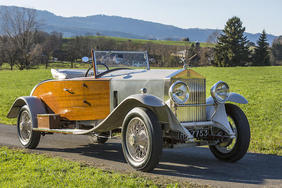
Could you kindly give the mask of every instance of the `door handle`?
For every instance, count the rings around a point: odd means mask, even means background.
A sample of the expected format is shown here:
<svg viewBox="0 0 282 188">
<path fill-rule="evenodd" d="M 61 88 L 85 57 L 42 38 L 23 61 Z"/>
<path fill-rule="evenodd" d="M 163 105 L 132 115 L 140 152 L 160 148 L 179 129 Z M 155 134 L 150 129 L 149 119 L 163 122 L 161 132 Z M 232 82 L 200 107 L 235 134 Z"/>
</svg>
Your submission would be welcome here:
<svg viewBox="0 0 282 188">
<path fill-rule="evenodd" d="M 85 100 L 82 102 L 90 106 L 91 106 L 91 102 L 90 104 L 87 100 Z"/>
<path fill-rule="evenodd" d="M 64 91 L 66 91 L 71 94 L 73 94 L 75 93 L 70 90 L 66 88 L 64 88 Z"/>
</svg>

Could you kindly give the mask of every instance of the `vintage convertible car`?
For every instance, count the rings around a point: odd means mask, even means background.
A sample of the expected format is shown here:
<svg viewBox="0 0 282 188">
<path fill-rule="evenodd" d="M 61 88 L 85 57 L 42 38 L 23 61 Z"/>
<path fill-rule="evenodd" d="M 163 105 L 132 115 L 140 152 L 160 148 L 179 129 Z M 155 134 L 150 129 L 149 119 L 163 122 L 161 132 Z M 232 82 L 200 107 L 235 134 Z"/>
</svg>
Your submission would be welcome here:
<svg viewBox="0 0 282 188">
<path fill-rule="evenodd" d="M 210 91 L 211 97 L 206 98 L 206 79 L 194 71 L 185 67 L 179 70 L 167 69 L 150 69 L 147 52 L 101 51 L 92 51 L 92 57 L 90 61 L 87 57 L 82 58 L 84 62 L 88 62 L 93 66 L 86 70 L 51 70 L 54 80 L 42 81 L 34 87 L 29 96 L 18 97 L 12 106 L 7 116 L 9 118 L 18 118 L 17 127 L 19 141 L 25 148 L 36 148 L 42 135 L 57 133 L 83 135 L 88 135 L 96 143 L 105 143 L 112 133 L 121 130 L 123 154 L 128 163 L 137 170 L 144 171 L 150 171 L 158 164 L 163 148 L 172 148 L 178 146 L 195 146 L 208 145 L 215 157 L 224 161 L 233 162 L 242 158 L 248 150 L 250 139 L 250 130 L 248 121 L 243 111 L 238 106 L 225 102 L 231 102 L 247 104 L 247 100 L 241 95 L 229 92 L 229 87 L 224 81 L 215 82 Z"/>
</svg>

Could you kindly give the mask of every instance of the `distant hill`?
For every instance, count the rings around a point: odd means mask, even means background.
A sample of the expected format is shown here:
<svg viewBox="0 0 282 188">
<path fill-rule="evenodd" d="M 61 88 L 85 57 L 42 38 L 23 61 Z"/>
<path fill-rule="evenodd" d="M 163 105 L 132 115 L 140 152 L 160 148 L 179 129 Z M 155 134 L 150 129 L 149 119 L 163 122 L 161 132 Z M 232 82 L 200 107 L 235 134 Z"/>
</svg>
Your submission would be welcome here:
<svg viewBox="0 0 282 188">
<path fill-rule="evenodd" d="M 101 35 L 119 37 L 140 39 L 179 40 L 185 37 L 189 37 L 190 41 L 206 42 L 209 36 L 213 32 L 217 30 L 213 29 L 202 29 L 196 28 L 184 29 L 169 25 L 135 19 L 116 16 L 96 15 L 84 17 L 66 17 L 58 16 L 48 11 L 36 10 L 37 12 L 38 21 L 41 23 L 41 30 L 48 32 L 56 31 L 63 33 L 63 37 L 68 37 L 86 35 L 96 35 L 96 33 L 100 33 Z M 260 34 L 245 33 L 248 39 L 253 42 L 257 41 Z M 270 45 L 276 36 L 272 35 L 267 35 L 268 43 L 269 41 Z M 11 6 L 0 6 L 0 12 L 5 8 L 16 8 Z"/>
</svg>

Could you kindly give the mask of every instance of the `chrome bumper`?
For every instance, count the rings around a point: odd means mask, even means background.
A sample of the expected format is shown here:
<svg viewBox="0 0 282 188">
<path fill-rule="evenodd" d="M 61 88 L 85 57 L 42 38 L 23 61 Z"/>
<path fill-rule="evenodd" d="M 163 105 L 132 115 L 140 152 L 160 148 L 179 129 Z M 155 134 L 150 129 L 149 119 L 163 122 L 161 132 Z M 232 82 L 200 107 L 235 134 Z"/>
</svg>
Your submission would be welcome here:
<svg viewBox="0 0 282 188">
<path fill-rule="evenodd" d="M 191 128 L 211 127 L 215 127 L 221 129 L 227 133 L 231 138 L 235 138 L 235 134 L 230 125 L 228 121 L 228 120 L 225 108 L 225 104 L 218 104 L 216 105 L 207 103 L 206 106 L 207 107 L 206 110 L 207 121 L 198 121 L 184 122 L 180 122 L 180 124 L 183 128 L 183 129 L 187 130 L 186 135 L 189 139 L 188 138 L 189 143 L 194 138 L 187 129 Z"/>
<path fill-rule="evenodd" d="M 195 128 L 208 127 L 206 126 L 210 127 L 214 127 L 222 129 L 229 134 L 230 137 L 233 138 L 235 137 L 235 135 L 232 129 L 232 132 L 229 132 L 229 129 L 224 126 L 224 125 L 211 121 L 204 121 L 202 122 L 191 122 L 181 123 L 181 127 L 182 126 L 187 129 L 191 128 Z"/>
</svg>

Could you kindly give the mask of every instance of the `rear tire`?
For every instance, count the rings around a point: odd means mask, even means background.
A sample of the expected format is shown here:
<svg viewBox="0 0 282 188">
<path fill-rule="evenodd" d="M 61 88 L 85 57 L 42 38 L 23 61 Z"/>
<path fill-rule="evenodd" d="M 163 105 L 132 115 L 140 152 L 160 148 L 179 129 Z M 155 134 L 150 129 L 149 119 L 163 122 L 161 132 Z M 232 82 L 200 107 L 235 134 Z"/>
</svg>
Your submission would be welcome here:
<svg viewBox="0 0 282 188">
<path fill-rule="evenodd" d="M 126 116 L 123 123 L 122 130 L 122 145 L 124 156 L 127 162 L 135 169 L 140 171 L 147 172 L 153 170 L 157 165 L 160 159 L 162 152 L 162 133 L 160 125 L 158 120 L 155 114 L 151 111 L 149 109 L 136 107 L 129 112 Z"/>
<path fill-rule="evenodd" d="M 219 143 L 218 145 L 210 146 L 209 147 L 211 151 L 217 159 L 228 162 L 235 162 L 241 159 L 246 153 L 248 149 L 250 141 L 250 129 L 248 120 L 244 113 L 238 106 L 231 104 L 225 104 L 227 116 L 231 118 L 233 120 L 234 126 L 230 121 L 230 124 L 234 131 L 236 135 L 236 139 L 227 141 L 224 143 Z M 231 149 L 227 148 L 234 142 L 235 140 L 235 142 Z"/>
<path fill-rule="evenodd" d="M 33 126 L 33 122 L 31 117 L 31 113 L 27 105 L 26 105 L 22 107 L 18 116 L 17 127 L 18 136 L 19 140 L 23 147 L 31 149 L 33 149 L 37 147 L 39 143 L 41 135 L 40 132 L 34 131 L 32 130 Z"/>
</svg>

